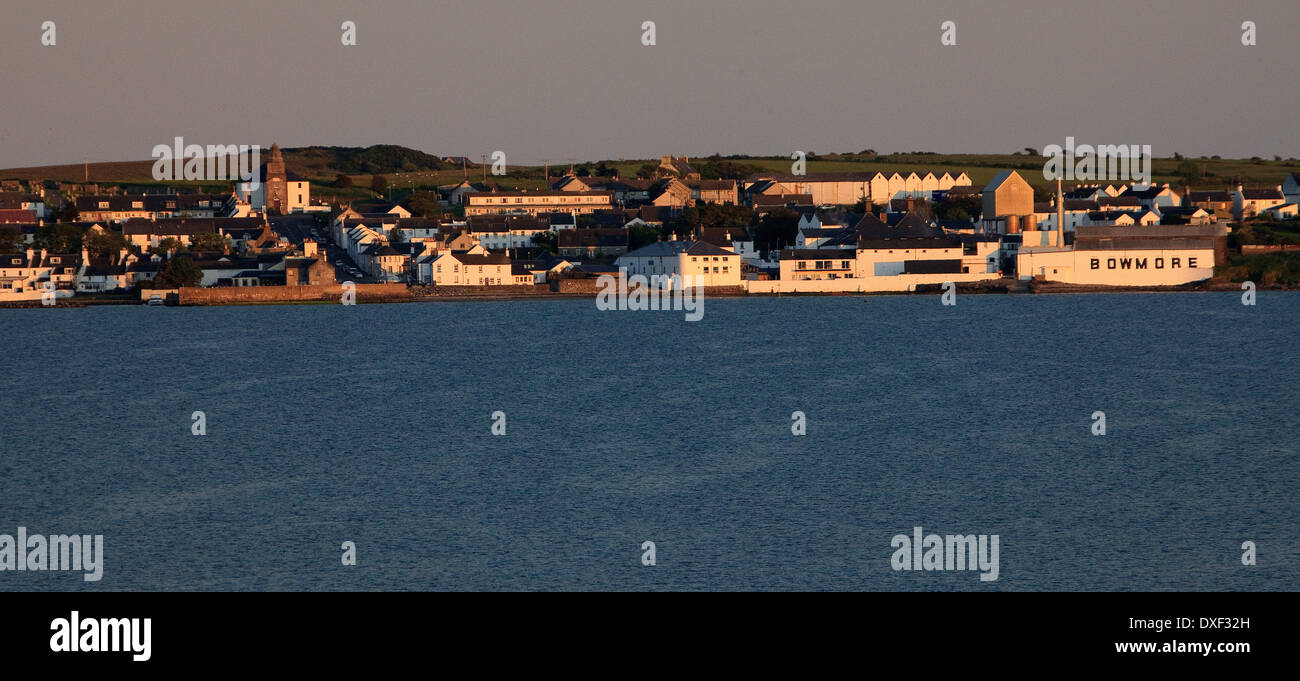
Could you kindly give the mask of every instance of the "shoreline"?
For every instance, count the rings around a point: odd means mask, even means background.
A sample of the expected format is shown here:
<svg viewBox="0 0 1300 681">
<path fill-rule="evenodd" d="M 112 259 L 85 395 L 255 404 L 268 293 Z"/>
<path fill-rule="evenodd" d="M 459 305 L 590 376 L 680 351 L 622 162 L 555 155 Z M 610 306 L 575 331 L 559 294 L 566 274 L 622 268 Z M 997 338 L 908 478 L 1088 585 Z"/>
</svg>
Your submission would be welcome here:
<svg viewBox="0 0 1300 681">
<path fill-rule="evenodd" d="M 1242 292 L 1241 283 L 1206 281 L 1176 286 L 1144 286 L 1124 287 L 1001 280 L 986 283 L 958 285 L 956 291 L 960 295 L 1050 295 Z M 596 298 L 591 293 L 511 293 L 472 295 L 432 295 L 376 300 L 356 301 L 359 304 L 486 302 L 578 300 L 590 300 Z M 942 294 L 941 285 L 925 285 L 913 291 L 764 293 L 711 295 L 715 299 L 810 297 L 853 297 L 860 298 L 929 295 Z M 81 308 L 104 306 L 143 306 L 142 302 L 131 299 L 74 298 L 60 300 L 55 306 L 46 306 L 37 301 L 18 301 L 0 302 L 0 309 Z M 245 306 L 338 304 L 338 300 L 269 300 L 267 301 L 193 304 L 168 307 L 236 307 Z M 1300 291 L 1300 287 L 1275 286 L 1257 286 L 1257 291 Z"/>
</svg>

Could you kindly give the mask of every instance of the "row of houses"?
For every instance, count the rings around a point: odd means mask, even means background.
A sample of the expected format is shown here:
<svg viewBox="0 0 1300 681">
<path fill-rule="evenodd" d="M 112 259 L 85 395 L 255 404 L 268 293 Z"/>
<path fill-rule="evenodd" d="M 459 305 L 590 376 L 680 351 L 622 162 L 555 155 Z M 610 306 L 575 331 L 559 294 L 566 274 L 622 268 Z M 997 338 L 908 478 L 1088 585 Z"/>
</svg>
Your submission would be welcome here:
<svg viewBox="0 0 1300 681">
<path fill-rule="evenodd" d="M 909 197 L 933 199 L 957 187 L 971 186 L 971 180 L 964 171 L 959 174 L 910 171 L 906 173 L 895 172 L 886 174 L 882 172 L 805 175 L 775 174 L 755 176 L 743 189 L 750 206 L 759 197 L 807 197 L 807 204 L 815 206 L 852 205 L 863 200 L 875 205 L 886 205 L 890 200 Z"/>
<path fill-rule="evenodd" d="M 1274 187 L 1248 188 L 1238 185 L 1235 190 L 1208 191 L 1176 189 L 1167 184 L 1153 185 L 1079 185 L 1061 193 L 1059 212 L 1056 199 L 1050 202 L 1035 202 L 1032 186 L 1016 171 L 1003 171 L 981 190 L 982 202 L 981 231 L 992 233 L 1015 233 L 1032 229 L 1057 230 L 1058 213 L 1066 231 L 1082 226 L 1120 226 L 1166 224 L 1204 224 L 1248 219 L 1265 214 L 1282 220 L 1296 217 L 1298 193 L 1287 194 L 1288 187 L 1300 193 L 1295 174 L 1288 174 L 1285 182 Z"/>
<path fill-rule="evenodd" d="M 154 279 L 169 258 L 187 258 L 194 261 L 203 274 L 199 286 L 235 286 L 300 285 L 334 283 L 333 269 L 310 243 L 304 251 L 250 252 L 139 253 L 125 249 L 111 255 L 93 255 L 86 250 L 73 254 L 48 252 L 29 248 L 22 252 L 0 256 L 0 301 L 35 300 L 48 290 L 84 293 L 98 293 L 136 288 Z"/>
</svg>

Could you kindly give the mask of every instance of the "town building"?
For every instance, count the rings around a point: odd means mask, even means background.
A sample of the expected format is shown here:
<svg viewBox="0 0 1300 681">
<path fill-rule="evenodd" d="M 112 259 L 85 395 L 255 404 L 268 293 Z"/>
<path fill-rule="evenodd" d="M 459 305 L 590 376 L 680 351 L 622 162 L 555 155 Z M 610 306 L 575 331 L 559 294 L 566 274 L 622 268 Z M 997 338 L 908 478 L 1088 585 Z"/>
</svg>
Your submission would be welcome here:
<svg viewBox="0 0 1300 681">
<path fill-rule="evenodd" d="M 79 222 L 125 222 L 129 220 L 160 220 L 178 218 L 205 218 L 226 217 L 232 215 L 235 199 L 234 194 L 153 194 L 139 195 L 126 194 L 122 195 L 93 195 L 79 196 L 75 202 Z"/>
<path fill-rule="evenodd" d="M 1017 271 L 1022 279 L 1032 278 L 1074 284 L 1117 286 L 1179 285 L 1210 278 L 1216 263 L 1221 264 L 1226 256 L 1226 227 L 1216 224 L 1206 225 L 1099 226 L 1081 226 L 1076 228 L 1073 246 L 1023 246 L 1018 253 Z"/>
<path fill-rule="evenodd" d="M 310 181 L 287 169 L 279 144 L 272 144 L 269 161 L 260 166 L 254 180 L 236 183 L 236 193 L 240 199 L 248 203 L 252 210 L 272 215 L 279 215 L 305 211 L 311 207 Z"/>
<path fill-rule="evenodd" d="M 622 255 L 615 262 L 615 266 L 626 271 L 628 275 L 641 275 L 649 277 L 653 275 L 691 277 L 690 284 L 700 286 L 739 286 L 741 282 L 741 259 L 738 254 L 702 241 L 680 241 L 673 239 L 668 241 L 660 241 Z"/>
<path fill-rule="evenodd" d="M 1267 210 L 1287 203 L 1281 185 L 1270 188 L 1243 188 L 1240 184 L 1232 194 L 1233 202 L 1232 216 L 1237 220 L 1247 219 Z"/>
<path fill-rule="evenodd" d="M 571 258 L 617 256 L 626 253 L 628 248 L 628 231 L 621 228 L 603 228 L 587 229 L 579 228 L 557 232 L 557 247 L 560 257 Z"/>
<path fill-rule="evenodd" d="M 465 215 L 469 216 L 496 213 L 523 213 L 535 215 L 541 213 L 561 211 L 579 214 L 585 214 L 613 208 L 613 193 L 605 191 L 573 192 L 552 190 L 530 192 L 526 191 L 514 192 L 476 192 L 466 194 Z"/>
<path fill-rule="evenodd" d="M 1034 223 L 1034 192 L 1032 187 L 1017 171 L 1003 171 L 998 173 L 990 183 L 985 186 L 982 195 L 982 218 L 986 231 L 993 233 L 1014 233 L 1024 223 Z"/>
</svg>

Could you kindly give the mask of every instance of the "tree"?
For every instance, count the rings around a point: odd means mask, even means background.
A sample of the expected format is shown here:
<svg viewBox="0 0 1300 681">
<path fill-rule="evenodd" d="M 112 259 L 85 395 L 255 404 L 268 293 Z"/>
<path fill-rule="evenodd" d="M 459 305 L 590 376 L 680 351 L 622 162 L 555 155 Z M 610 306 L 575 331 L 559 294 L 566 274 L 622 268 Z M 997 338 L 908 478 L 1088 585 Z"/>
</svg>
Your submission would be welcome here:
<svg viewBox="0 0 1300 681">
<path fill-rule="evenodd" d="M 20 229 L 16 226 L 4 225 L 0 225 L 0 253 L 11 253 L 19 251 L 19 245 L 22 241 L 22 237 Z"/>
<path fill-rule="evenodd" d="M 442 210 L 438 195 L 434 192 L 422 191 L 415 191 L 408 197 L 405 207 L 411 212 L 414 217 L 435 218 L 441 217 Z"/>
<path fill-rule="evenodd" d="M 54 210 L 52 216 L 54 221 L 59 223 L 72 222 L 76 221 L 79 217 L 79 213 L 74 202 L 67 202 L 61 207 Z"/>
<path fill-rule="evenodd" d="M 196 287 L 201 284 L 203 276 L 202 270 L 193 259 L 187 256 L 176 256 L 168 259 L 163 265 L 154 279 L 154 288 L 165 288 Z"/>
<path fill-rule="evenodd" d="M 202 232 L 194 234 L 191 238 L 191 250 L 200 251 L 219 251 L 226 254 L 229 246 L 229 243 L 226 237 L 218 233 L 212 233 Z"/>
<path fill-rule="evenodd" d="M 535 249 L 539 249 L 545 252 L 552 253 L 556 253 L 557 236 L 553 233 L 548 231 L 535 234 L 531 239 Z"/>
<path fill-rule="evenodd" d="M 1190 160 L 1184 160 L 1175 168 L 1175 175 L 1179 176 L 1186 182 L 1190 184 L 1200 178 L 1201 173 L 1197 164 Z"/>
<path fill-rule="evenodd" d="M 334 183 L 333 183 L 335 187 L 344 188 L 352 187 L 353 183 L 351 177 L 340 172 L 336 177 Z"/>
<path fill-rule="evenodd" d="M 177 239 L 173 237 L 168 237 L 160 240 L 157 246 L 149 248 L 151 252 L 168 255 L 177 253 L 185 250 L 185 246 Z"/>
<path fill-rule="evenodd" d="M 35 239 L 36 249 L 43 248 L 52 253 L 75 253 L 80 251 L 82 246 L 83 231 L 80 227 L 70 224 L 51 224 L 38 227 Z"/>
<path fill-rule="evenodd" d="M 371 190 L 382 196 L 389 189 L 389 183 L 386 177 L 382 175 L 373 175 L 371 183 Z"/>
<path fill-rule="evenodd" d="M 948 196 L 944 201 L 934 206 L 934 214 L 938 220 L 953 221 L 967 221 L 972 217 L 978 217 L 982 211 L 982 196 L 962 196 L 958 197 Z"/>
<path fill-rule="evenodd" d="M 106 230 L 102 232 L 96 231 L 88 231 L 83 238 L 83 247 L 92 257 L 115 258 L 120 250 L 126 247 L 126 242 L 122 233 L 114 230 Z"/>
<path fill-rule="evenodd" d="M 632 251 L 654 243 L 658 241 L 660 234 L 658 230 L 652 226 L 638 223 L 631 226 L 628 230 L 628 250 Z"/>
<path fill-rule="evenodd" d="M 405 232 L 399 228 L 395 227 L 390 230 L 388 238 L 391 245 L 399 244 L 405 241 Z"/>
<path fill-rule="evenodd" d="M 800 213 L 786 208 L 773 210 L 763 217 L 755 228 L 755 241 L 762 254 L 766 255 L 770 251 L 784 248 L 795 241 Z"/>
</svg>

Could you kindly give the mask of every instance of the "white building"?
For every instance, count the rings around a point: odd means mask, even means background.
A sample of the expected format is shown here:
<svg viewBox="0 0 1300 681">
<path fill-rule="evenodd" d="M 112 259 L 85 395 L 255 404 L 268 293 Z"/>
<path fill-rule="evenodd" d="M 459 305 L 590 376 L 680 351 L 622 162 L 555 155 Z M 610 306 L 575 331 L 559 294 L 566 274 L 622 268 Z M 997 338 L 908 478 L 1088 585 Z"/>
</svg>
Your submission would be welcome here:
<svg viewBox="0 0 1300 681">
<path fill-rule="evenodd" d="M 1129 286 L 1179 285 L 1212 277 L 1215 264 L 1216 240 L 1225 237 L 1226 229 L 1219 225 L 1159 225 L 1155 226 L 1112 226 L 1094 227 L 1082 226 L 1077 230 L 1074 245 L 1069 247 L 1024 245 L 1019 252 L 1017 269 L 1022 279 L 1034 278 L 1072 284 Z"/>
<path fill-rule="evenodd" d="M 626 269 L 628 275 L 638 275 L 691 276 L 691 285 L 704 286 L 741 286 L 741 256 L 736 253 L 702 241 L 683 241 L 671 240 L 657 242 L 620 256 L 615 262 L 616 266 Z"/>
</svg>

